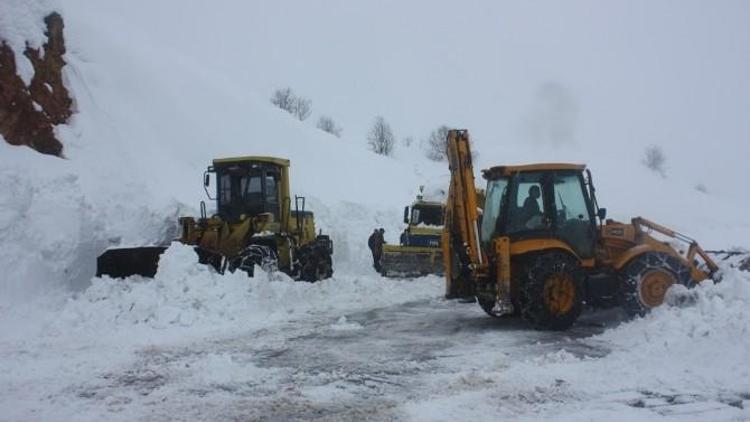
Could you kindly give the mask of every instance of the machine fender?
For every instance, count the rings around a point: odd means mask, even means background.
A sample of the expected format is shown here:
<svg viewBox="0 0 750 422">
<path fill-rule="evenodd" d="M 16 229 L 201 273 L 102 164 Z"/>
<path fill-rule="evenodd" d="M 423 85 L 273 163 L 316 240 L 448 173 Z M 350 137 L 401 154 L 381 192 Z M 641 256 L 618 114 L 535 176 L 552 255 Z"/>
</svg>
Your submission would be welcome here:
<svg viewBox="0 0 750 422">
<path fill-rule="evenodd" d="M 526 254 L 526 253 L 553 249 L 561 249 L 575 257 L 579 262 L 583 262 L 586 260 L 581 260 L 571 247 L 562 241 L 554 239 L 528 239 L 512 242 L 511 241 L 510 250 L 510 255 L 512 256 Z"/>
<path fill-rule="evenodd" d="M 663 252 L 676 257 L 682 261 L 685 259 L 680 256 L 669 246 L 657 244 L 640 244 L 624 252 L 613 264 L 614 269 L 618 271 L 625 267 L 630 261 L 643 254 L 649 252 Z"/>
</svg>

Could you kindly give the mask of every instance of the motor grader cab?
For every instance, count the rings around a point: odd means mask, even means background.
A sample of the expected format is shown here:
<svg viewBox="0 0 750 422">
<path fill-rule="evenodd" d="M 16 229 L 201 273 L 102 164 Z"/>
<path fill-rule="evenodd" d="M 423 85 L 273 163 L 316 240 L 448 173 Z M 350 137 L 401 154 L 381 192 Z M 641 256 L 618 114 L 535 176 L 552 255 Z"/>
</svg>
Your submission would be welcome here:
<svg viewBox="0 0 750 422">
<path fill-rule="evenodd" d="M 179 217 L 179 224 L 182 232 L 179 241 L 195 247 L 200 263 L 212 265 L 218 272 L 242 270 L 252 275 L 256 265 L 269 270 L 280 270 L 299 280 L 315 281 L 330 277 L 332 273 L 332 242 L 328 236 L 316 233 L 313 213 L 305 209 L 305 197 L 295 197 L 292 203 L 289 184 L 289 160 L 272 157 L 238 157 L 214 160 L 204 174 L 203 181 L 207 196 L 216 203 L 214 213 L 209 217 L 205 203 L 201 202 L 200 217 Z M 154 276 L 159 256 L 165 247 L 147 247 L 109 250 L 99 258 L 97 273 L 120 277 L 135 274 Z"/>
<path fill-rule="evenodd" d="M 447 297 L 476 297 L 481 307 L 492 316 L 519 314 L 541 329 L 565 329 L 571 326 L 580 314 L 584 303 L 606 306 L 620 304 L 630 315 L 643 314 L 664 301 L 666 291 L 673 284 L 693 285 L 707 278 L 718 268 L 694 240 L 642 218 L 634 218 L 629 224 L 606 220 L 606 210 L 598 207 L 591 173 L 581 164 L 537 164 L 518 166 L 497 166 L 481 172 L 488 185 L 481 219 L 477 208 L 468 132 L 464 130 L 452 130 L 447 137 L 451 179 L 443 240 Z M 681 241 L 684 250 L 678 250 L 674 244 Z"/>
<path fill-rule="evenodd" d="M 404 223 L 406 227 L 400 236 L 399 245 L 383 244 L 383 253 L 380 264 L 382 275 L 388 277 L 416 277 L 431 274 L 443 275 L 442 251 L 440 244 L 443 227 L 444 204 L 436 201 L 425 201 L 420 193 L 413 204 L 404 208 Z"/>
</svg>

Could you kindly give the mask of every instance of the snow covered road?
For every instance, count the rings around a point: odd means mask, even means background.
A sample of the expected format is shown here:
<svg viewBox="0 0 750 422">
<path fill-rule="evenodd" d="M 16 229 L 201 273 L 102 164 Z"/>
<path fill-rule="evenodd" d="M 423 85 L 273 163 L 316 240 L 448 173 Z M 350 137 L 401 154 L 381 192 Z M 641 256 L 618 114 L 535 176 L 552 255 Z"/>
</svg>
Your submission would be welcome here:
<svg viewBox="0 0 750 422">
<path fill-rule="evenodd" d="M 139 329 L 114 326 L 110 334 L 90 328 L 40 339 L 38 343 L 2 343 L 2 365 L 11 382 L 0 384 L 0 420 L 198 420 L 277 421 L 300 420 L 602 420 L 749 420 L 750 384 L 735 364 L 745 364 L 747 339 L 738 338 L 736 350 L 724 347 L 723 357 L 736 374 L 733 380 L 718 370 L 719 385 L 697 367 L 703 363 L 685 351 L 670 366 L 650 357 L 650 347 L 626 351 L 628 338 L 648 346 L 650 341 L 637 338 L 656 324 L 665 324 L 671 312 L 695 326 L 691 314 L 700 304 L 624 324 L 618 310 L 587 312 L 572 330 L 563 333 L 535 331 L 519 319 L 494 319 L 486 316 L 477 305 L 440 299 L 441 282 L 437 277 L 404 282 L 374 278 L 363 283 L 391 288 L 383 297 L 350 298 L 352 303 L 318 304 L 286 318 L 273 318 L 265 322 L 238 320 L 209 332 L 196 323 L 196 327 L 141 327 L 154 334 L 147 337 Z M 346 294 L 369 291 L 352 276 L 341 276 L 334 280 Z M 667 346 L 668 342 L 680 347 L 678 326 L 656 341 L 666 354 L 679 352 Z M 747 277 L 726 284 L 738 300 L 747 298 Z M 287 282 L 259 281 L 275 287 L 262 293 L 269 303 L 291 295 L 273 297 Z M 100 291 L 97 301 L 115 305 L 121 298 Z M 325 285 L 291 283 L 293 289 L 326 289 Z M 734 323 L 747 336 L 747 319 Z M 698 350 L 706 348 L 702 342 L 690 340 Z M 81 297 L 66 305 L 81 307 Z"/>
<path fill-rule="evenodd" d="M 66 399 L 80 401 L 93 418 L 161 420 L 348 420 L 358 419 L 379 420 L 409 419 L 409 405 L 439 395 L 449 404 L 450 396 L 492 387 L 480 375 L 487 364 L 487 369 L 565 349 L 578 356 L 602 356 L 608 351 L 580 340 L 602 331 L 601 314 L 587 318 L 574 330 L 563 334 L 534 331 L 518 319 L 499 321 L 489 318 L 475 305 L 432 299 L 352 313 L 338 318 L 319 316 L 306 320 L 285 322 L 237 336 L 205 338 L 189 344 L 147 347 L 137 351 L 131 363 L 101 374 L 79 385 L 70 385 L 63 389 Z M 613 317 L 606 315 L 605 322 L 611 322 Z M 439 379 L 451 380 L 445 386 Z M 423 414 L 429 420 L 435 415 Z"/>
</svg>

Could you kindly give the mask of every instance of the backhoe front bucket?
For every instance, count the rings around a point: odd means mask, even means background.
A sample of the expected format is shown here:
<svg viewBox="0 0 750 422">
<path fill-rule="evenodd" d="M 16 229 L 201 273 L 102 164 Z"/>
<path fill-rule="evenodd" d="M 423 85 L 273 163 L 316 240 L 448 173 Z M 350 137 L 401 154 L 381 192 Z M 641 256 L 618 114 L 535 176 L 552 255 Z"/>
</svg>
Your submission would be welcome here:
<svg viewBox="0 0 750 422">
<path fill-rule="evenodd" d="M 99 277 L 106 275 L 113 278 L 124 278 L 133 275 L 140 275 L 144 277 L 154 277 L 157 271 L 159 259 L 161 255 L 166 249 L 166 247 L 153 246 L 151 247 L 144 247 L 113 249 L 107 250 L 97 258 L 97 269 L 96 276 Z"/>
</svg>

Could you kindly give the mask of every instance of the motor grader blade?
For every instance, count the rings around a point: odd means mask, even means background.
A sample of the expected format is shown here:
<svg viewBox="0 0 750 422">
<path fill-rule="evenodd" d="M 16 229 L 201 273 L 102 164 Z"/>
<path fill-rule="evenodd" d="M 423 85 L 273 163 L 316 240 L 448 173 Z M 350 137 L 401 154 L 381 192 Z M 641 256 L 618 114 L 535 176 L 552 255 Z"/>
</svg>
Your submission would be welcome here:
<svg viewBox="0 0 750 422">
<path fill-rule="evenodd" d="M 396 277 L 407 278 L 424 276 L 430 274 L 443 275 L 443 265 L 442 252 L 439 248 L 404 246 L 384 245 L 381 260 L 381 275 L 388 277 Z"/>
<path fill-rule="evenodd" d="M 156 246 L 143 247 L 112 249 L 107 250 L 97 258 L 97 269 L 96 276 L 99 277 L 106 275 L 113 278 L 123 278 L 135 275 L 140 275 L 144 277 L 154 277 L 157 271 L 159 259 L 161 255 L 166 249 L 166 247 Z"/>
</svg>

